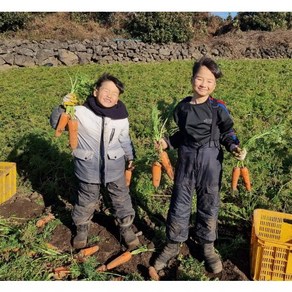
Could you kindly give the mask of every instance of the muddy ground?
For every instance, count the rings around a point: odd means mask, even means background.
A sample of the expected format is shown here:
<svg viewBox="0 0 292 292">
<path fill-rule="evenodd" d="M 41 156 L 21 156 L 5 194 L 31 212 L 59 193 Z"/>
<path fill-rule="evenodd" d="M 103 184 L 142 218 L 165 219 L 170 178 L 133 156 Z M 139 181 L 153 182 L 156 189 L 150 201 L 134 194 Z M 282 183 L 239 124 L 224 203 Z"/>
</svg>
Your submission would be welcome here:
<svg viewBox="0 0 292 292">
<path fill-rule="evenodd" d="M 17 194 L 0 205 L 0 216 L 7 217 L 14 216 L 24 221 L 32 218 L 39 217 L 49 212 L 54 214 L 55 217 L 60 219 L 62 223 L 54 231 L 50 243 L 61 250 L 70 252 L 72 248 L 71 241 L 75 231 L 71 220 L 70 211 L 73 206 L 66 202 L 63 206 L 45 206 L 42 202 L 42 195 L 37 193 L 29 194 Z M 97 258 L 100 263 L 105 263 L 126 249 L 120 240 L 118 230 L 111 215 L 102 205 L 98 213 L 96 210 L 90 226 L 89 238 L 93 236 L 97 236 L 101 239 L 98 242 L 100 249 L 96 254 Z M 220 281 L 250 281 L 249 249 L 247 248 L 230 254 L 230 256 L 223 258 L 223 269 L 222 273 L 216 275 L 205 272 L 210 279 L 217 279 Z M 148 268 L 153 262 L 158 253 L 154 252 L 146 252 L 135 256 L 130 261 L 115 269 L 118 274 L 125 275 L 138 272 L 145 281 L 150 280 L 148 273 Z M 154 233 L 153 226 L 153 222 L 144 221 L 143 223 L 134 221 L 134 231 L 142 233 L 139 237 L 141 244 L 146 246 L 151 249 L 161 250 L 162 246 L 162 241 L 159 246 L 152 241 Z M 179 269 L 179 260 L 173 260 L 168 267 L 161 275 L 160 281 L 168 281 L 177 280 Z M 185 256 L 189 255 L 199 259 L 196 254 L 196 247 L 194 242 L 191 238 L 181 247 L 181 253 Z M 232 231 L 219 230 L 219 241 L 220 239 L 220 233 L 225 239 L 227 235 L 232 239 Z"/>
</svg>

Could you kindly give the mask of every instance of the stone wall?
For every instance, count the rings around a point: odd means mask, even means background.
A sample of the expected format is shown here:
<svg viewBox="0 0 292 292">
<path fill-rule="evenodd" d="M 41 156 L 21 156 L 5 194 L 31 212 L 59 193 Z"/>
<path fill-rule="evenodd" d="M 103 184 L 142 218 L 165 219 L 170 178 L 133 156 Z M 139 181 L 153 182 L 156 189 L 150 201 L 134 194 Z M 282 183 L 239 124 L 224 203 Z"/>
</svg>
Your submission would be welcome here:
<svg viewBox="0 0 292 292">
<path fill-rule="evenodd" d="M 131 40 L 120 40 L 106 41 L 84 40 L 83 42 L 75 41 L 68 41 L 64 42 L 53 40 L 45 40 L 40 42 L 20 40 L 9 40 L 4 41 L 0 41 L 0 69 L 18 67 L 47 66 L 56 66 L 63 65 L 68 66 L 78 64 L 98 63 L 100 64 L 118 62 L 148 62 L 170 60 L 177 60 L 196 59 L 206 54 L 215 58 L 227 58 L 231 59 L 248 58 L 291 58 L 292 54 L 292 48 L 287 44 L 276 45 L 267 47 L 258 47 L 248 46 L 239 52 L 228 43 L 219 43 L 211 45 L 173 44 L 162 45 L 154 44 L 147 44 L 139 41 Z"/>
</svg>

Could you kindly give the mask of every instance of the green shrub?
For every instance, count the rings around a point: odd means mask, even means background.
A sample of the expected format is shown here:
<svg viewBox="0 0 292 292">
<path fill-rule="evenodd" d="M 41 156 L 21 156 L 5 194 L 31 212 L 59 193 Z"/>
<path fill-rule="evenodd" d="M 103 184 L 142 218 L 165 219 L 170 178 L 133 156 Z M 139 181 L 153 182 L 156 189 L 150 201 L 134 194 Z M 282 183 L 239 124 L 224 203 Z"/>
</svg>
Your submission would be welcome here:
<svg viewBox="0 0 292 292">
<path fill-rule="evenodd" d="M 144 12 L 140 13 L 134 13 L 130 14 L 126 29 L 130 35 L 134 38 L 138 38 L 144 42 L 151 43 L 165 43 L 174 42 L 179 43 L 188 42 L 191 38 L 193 33 L 192 28 L 192 13 L 168 12 Z"/>
<path fill-rule="evenodd" d="M 2 33 L 8 31 L 16 31 L 24 27 L 27 22 L 32 16 L 33 15 L 32 13 L 14 12 L 1 12 L 0 15 L 0 32 Z"/>
<path fill-rule="evenodd" d="M 71 12 L 70 14 L 69 12 L 70 18 L 71 20 L 80 23 L 84 23 L 90 21 L 92 21 L 100 23 L 105 25 L 109 24 L 110 19 L 112 12 Z"/>
<path fill-rule="evenodd" d="M 241 30 L 245 31 L 252 30 L 273 31 L 278 28 L 286 29 L 291 27 L 291 12 L 239 12 L 237 17 L 239 24 Z"/>
</svg>

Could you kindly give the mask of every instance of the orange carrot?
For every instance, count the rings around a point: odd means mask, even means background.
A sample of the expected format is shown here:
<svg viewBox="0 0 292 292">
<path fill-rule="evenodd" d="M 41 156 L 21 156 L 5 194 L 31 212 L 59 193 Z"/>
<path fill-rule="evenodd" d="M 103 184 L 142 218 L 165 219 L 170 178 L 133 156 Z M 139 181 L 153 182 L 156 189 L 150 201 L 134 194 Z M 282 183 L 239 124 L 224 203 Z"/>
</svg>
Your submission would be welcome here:
<svg viewBox="0 0 292 292">
<path fill-rule="evenodd" d="M 90 256 L 99 250 L 99 246 L 97 245 L 91 247 L 85 248 L 79 251 L 78 256 L 82 257 L 86 257 Z"/>
<path fill-rule="evenodd" d="M 232 191 L 236 191 L 237 189 L 238 182 L 241 172 L 240 167 L 236 167 L 238 166 L 234 167 L 233 166 L 232 174 L 231 187 Z"/>
<path fill-rule="evenodd" d="M 69 273 L 70 275 L 70 269 L 68 267 L 64 267 L 62 266 L 60 267 L 54 268 L 53 273 L 54 271 L 54 277 L 56 280 L 60 280 L 67 276 Z"/>
<path fill-rule="evenodd" d="M 104 264 L 100 266 L 95 270 L 98 272 L 105 272 L 107 269 L 106 265 Z"/>
<path fill-rule="evenodd" d="M 125 173 L 126 186 L 129 186 L 131 181 L 132 175 L 132 170 L 131 169 L 127 169 L 126 168 Z"/>
<path fill-rule="evenodd" d="M 242 167 L 240 168 L 241 174 L 241 175 L 243 179 L 244 184 L 247 191 L 251 191 L 251 183 L 249 173 L 249 171 L 247 167 Z"/>
<path fill-rule="evenodd" d="M 154 163 L 153 161 L 152 168 L 152 181 L 153 185 L 155 188 L 159 187 L 161 178 L 161 170 L 162 166 L 160 162 L 156 161 Z"/>
<path fill-rule="evenodd" d="M 157 273 L 156 269 L 152 266 L 150 266 L 148 270 L 150 278 L 155 281 L 159 281 L 160 279 L 159 275 Z"/>
<path fill-rule="evenodd" d="M 124 252 L 119 256 L 114 259 L 106 265 L 107 270 L 110 270 L 127 262 L 132 259 L 132 253 L 128 250 Z"/>
<path fill-rule="evenodd" d="M 65 112 L 63 112 L 60 117 L 58 123 L 58 124 L 55 131 L 55 137 L 57 137 L 61 136 L 61 135 L 65 129 L 65 128 L 68 123 L 70 116 L 70 115 Z"/>
<path fill-rule="evenodd" d="M 173 180 L 174 180 L 174 173 L 173 168 L 170 161 L 169 157 L 166 151 L 162 150 L 160 153 L 160 159 L 161 163 L 170 179 Z"/>
<path fill-rule="evenodd" d="M 42 218 L 37 221 L 36 224 L 37 227 L 42 227 L 49 222 L 55 218 L 53 214 L 49 213 L 49 214 Z"/>
<path fill-rule="evenodd" d="M 74 150 L 77 147 L 78 143 L 78 120 L 76 119 L 69 119 L 68 123 L 69 139 L 69 143 L 70 147 Z"/>
<path fill-rule="evenodd" d="M 48 243 L 45 243 L 45 244 L 47 248 L 52 249 L 58 251 L 59 251 L 59 248 L 50 243 L 46 242 Z"/>
</svg>

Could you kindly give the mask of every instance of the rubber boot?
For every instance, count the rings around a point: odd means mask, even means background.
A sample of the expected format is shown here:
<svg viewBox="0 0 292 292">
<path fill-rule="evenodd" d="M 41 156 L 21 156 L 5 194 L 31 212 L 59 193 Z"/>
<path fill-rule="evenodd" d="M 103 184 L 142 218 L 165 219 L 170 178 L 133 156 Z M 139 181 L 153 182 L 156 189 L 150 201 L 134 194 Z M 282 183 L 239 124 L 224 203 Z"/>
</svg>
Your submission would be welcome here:
<svg viewBox="0 0 292 292">
<path fill-rule="evenodd" d="M 180 243 L 169 241 L 165 246 L 163 249 L 163 250 L 156 260 L 154 264 L 154 269 L 155 267 L 156 271 L 159 271 L 166 267 L 168 263 L 171 259 L 176 257 L 179 253 L 180 249 Z"/>
<path fill-rule="evenodd" d="M 73 247 L 76 249 L 81 249 L 85 247 L 86 247 L 87 243 L 88 232 L 89 230 L 89 225 L 87 224 L 83 224 L 85 225 L 77 225 L 76 228 L 77 233 L 73 240 Z"/>
<path fill-rule="evenodd" d="M 216 274 L 221 272 L 223 268 L 222 265 L 222 263 L 220 257 L 216 252 L 213 243 L 206 243 L 201 246 L 202 251 L 203 259 L 205 263 L 205 267 L 208 272 L 214 273 Z"/>
<path fill-rule="evenodd" d="M 140 243 L 138 238 L 132 229 L 132 223 L 134 218 L 133 216 L 129 216 L 127 217 L 126 217 L 121 220 L 118 219 L 117 221 L 119 225 L 120 231 L 120 235 L 122 239 L 126 245 L 129 250 L 131 250 L 138 246 Z"/>
</svg>

